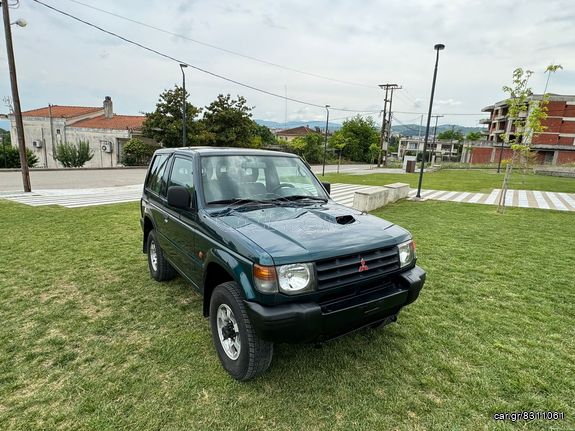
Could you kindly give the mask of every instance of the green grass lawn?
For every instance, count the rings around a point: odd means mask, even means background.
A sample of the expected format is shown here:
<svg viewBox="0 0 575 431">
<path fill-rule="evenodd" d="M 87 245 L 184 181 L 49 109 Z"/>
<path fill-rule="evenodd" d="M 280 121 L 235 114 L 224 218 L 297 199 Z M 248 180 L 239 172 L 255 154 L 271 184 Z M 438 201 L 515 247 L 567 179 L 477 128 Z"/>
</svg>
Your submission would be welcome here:
<svg viewBox="0 0 575 431">
<path fill-rule="evenodd" d="M 410 229 L 417 241 L 420 265 L 428 271 L 428 281 L 419 299 L 401 313 L 398 322 L 383 329 L 363 331 L 321 347 L 277 345 L 271 370 L 258 379 L 244 384 L 233 381 L 221 367 L 212 346 L 208 323 L 202 316 L 201 299 L 180 279 L 161 285 L 150 279 L 141 249 L 137 203 L 78 209 L 36 208 L 0 201 L 2 247 L 0 253 L 0 429 L 83 429 L 138 430 L 151 429 L 316 430 L 531 429 L 575 429 L 575 367 L 575 224 L 571 213 L 511 208 L 499 216 L 491 206 L 436 202 L 401 202 L 376 213 Z M 555 410 L 564 412 L 567 420 L 554 422 L 495 423 L 493 413 L 527 410 Z"/>
<path fill-rule="evenodd" d="M 442 170 L 424 174 L 422 189 L 478 192 L 490 193 L 492 189 L 501 189 L 504 173 L 499 174 L 494 170 L 481 170 L 477 169 L 467 170 Z M 537 190 L 575 193 L 575 178 L 556 177 L 530 174 L 524 175 L 519 171 L 515 171 L 512 175 L 509 188 L 514 189 Z M 360 184 L 373 185 L 383 185 L 396 182 L 408 183 L 415 189 L 418 185 L 419 173 L 413 174 L 375 174 L 361 175 L 339 174 L 328 174 L 324 177 L 319 176 L 320 180 L 334 183 Z"/>
</svg>

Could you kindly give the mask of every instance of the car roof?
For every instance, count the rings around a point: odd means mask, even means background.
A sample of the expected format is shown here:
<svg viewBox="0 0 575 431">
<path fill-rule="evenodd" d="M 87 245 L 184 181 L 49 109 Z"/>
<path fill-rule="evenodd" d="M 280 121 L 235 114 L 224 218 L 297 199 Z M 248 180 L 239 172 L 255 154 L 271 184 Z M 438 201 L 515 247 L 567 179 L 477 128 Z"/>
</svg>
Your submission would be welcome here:
<svg viewBox="0 0 575 431">
<path fill-rule="evenodd" d="M 279 156 L 298 157 L 297 155 L 279 151 L 254 149 L 248 148 L 222 147 L 198 146 L 196 147 L 186 147 L 166 148 L 162 148 L 156 151 L 156 153 L 168 153 L 191 154 L 199 154 L 203 156 L 228 155 L 265 155 L 269 156 L 272 155 Z"/>
</svg>

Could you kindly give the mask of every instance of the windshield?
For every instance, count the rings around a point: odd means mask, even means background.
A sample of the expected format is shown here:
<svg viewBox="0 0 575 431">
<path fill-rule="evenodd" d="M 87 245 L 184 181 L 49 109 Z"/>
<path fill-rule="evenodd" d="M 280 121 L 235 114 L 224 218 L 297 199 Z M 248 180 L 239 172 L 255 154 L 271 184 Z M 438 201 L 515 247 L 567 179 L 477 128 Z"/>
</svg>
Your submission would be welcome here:
<svg viewBox="0 0 575 431">
<path fill-rule="evenodd" d="M 205 156 L 201 158 L 202 176 L 202 185 L 206 204 L 220 204 L 232 203 L 236 201 L 266 201 L 303 199 L 301 200 L 318 200 L 327 201 L 328 197 L 322 186 L 303 162 L 299 158 L 282 156 L 252 155 L 226 155 L 222 156 Z"/>
</svg>

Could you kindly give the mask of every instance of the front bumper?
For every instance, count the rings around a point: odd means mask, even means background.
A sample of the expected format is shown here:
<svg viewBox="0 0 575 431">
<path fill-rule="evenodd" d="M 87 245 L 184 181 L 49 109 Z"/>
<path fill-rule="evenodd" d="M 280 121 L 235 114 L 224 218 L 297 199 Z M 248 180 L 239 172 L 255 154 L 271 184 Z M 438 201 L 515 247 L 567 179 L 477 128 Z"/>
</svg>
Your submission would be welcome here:
<svg viewBox="0 0 575 431">
<path fill-rule="evenodd" d="M 261 339 L 277 342 L 302 343 L 327 340 L 378 322 L 391 323 L 402 307 L 415 301 L 419 295 L 425 281 L 426 273 L 422 268 L 416 266 L 395 276 L 394 282 L 390 287 L 380 290 L 371 290 L 366 293 L 320 304 L 316 303 L 294 303 L 272 306 L 266 306 L 250 301 L 245 302 L 251 322 Z"/>
</svg>

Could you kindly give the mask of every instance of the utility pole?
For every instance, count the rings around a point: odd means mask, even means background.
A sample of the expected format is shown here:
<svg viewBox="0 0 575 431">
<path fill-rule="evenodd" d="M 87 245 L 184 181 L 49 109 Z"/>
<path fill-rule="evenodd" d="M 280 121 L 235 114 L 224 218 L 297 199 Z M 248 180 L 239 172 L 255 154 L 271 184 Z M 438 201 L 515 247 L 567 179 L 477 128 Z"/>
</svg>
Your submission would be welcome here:
<svg viewBox="0 0 575 431">
<path fill-rule="evenodd" d="M 393 93 L 393 91 L 397 89 L 397 90 L 402 89 L 402 87 L 396 85 L 395 87 L 391 87 L 390 90 L 390 95 L 389 106 L 387 126 L 386 141 L 385 150 L 384 166 L 387 166 L 388 151 L 389 142 L 391 138 L 392 111 Z"/>
<path fill-rule="evenodd" d="M 26 150 L 22 117 L 21 108 L 17 83 L 17 79 L 14 55 L 12 39 L 8 0 L 3 0 L 1 4 L 2 8 L 6 43 L 12 94 L 13 99 L 19 152 L 22 177 L 24 192 L 31 192 L 31 185 Z"/>
<path fill-rule="evenodd" d="M 391 118 L 391 103 L 389 111 L 387 110 L 388 100 L 388 96 L 390 89 L 392 95 L 394 91 L 392 90 L 402 88 L 396 84 L 380 84 L 379 87 L 385 90 L 385 95 L 381 129 L 380 136 L 380 150 L 378 158 L 378 162 L 377 166 L 380 167 L 382 160 L 382 152 L 385 151 L 387 156 L 387 148 L 386 133 L 387 129 L 386 124 L 388 115 L 388 111 L 389 113 L 389 118 Z"/>
<path fill-rule="evenodd" d="M 330 105 L 325 105 L 326 113 L 327 113 L 326 120 L 326 125 L 324 141 L 324 155 L 323 160 L 322 177 L 325 176 L 325 167 L 326 163 L 327 147 L 328 136 L 329 120 L 329 109 Z"/>
<path fill-rule="evenodd" d="M 432 115 L 432 118 L 435 118 L 434 135 L 433 141 L 432 144 L 435 144 L 437 135 L 438 118 L 440 118 L 444 116 L 442 115 Z"/>
<path fill-rule="evenodd" d="M 185 147 L 187 146 L 187 128 L 186 121 L 187 123 L 186 114 L 186 96 L 185 75 L 184 68 L 187 68 L 187 64 L 179 64 L 182 74 L 182 87 L 183 91 L 182 112 L 182 125 L 183 123 L 182 132 L 182 146 Z"/>
<path fill-rule="evenodd" d="M 434 135 L 432 143 L 432 147 L 435 154 L 435 147 L 437 135 L 438 118 L 443 117 L 443 115 L 432 115 L 433 118 L 435 118 Z M 434 153 L 433 158 L 435 161 L 435 155 Z"/>
</svg>

